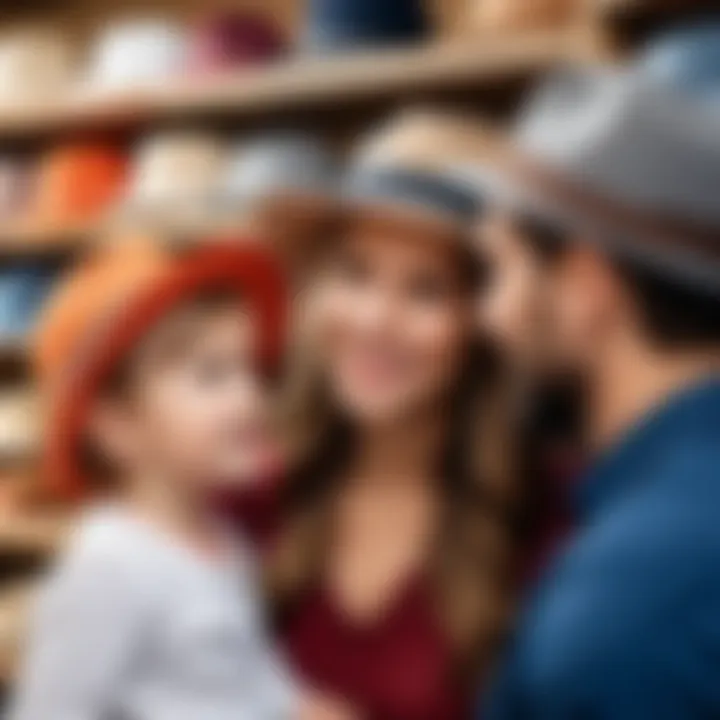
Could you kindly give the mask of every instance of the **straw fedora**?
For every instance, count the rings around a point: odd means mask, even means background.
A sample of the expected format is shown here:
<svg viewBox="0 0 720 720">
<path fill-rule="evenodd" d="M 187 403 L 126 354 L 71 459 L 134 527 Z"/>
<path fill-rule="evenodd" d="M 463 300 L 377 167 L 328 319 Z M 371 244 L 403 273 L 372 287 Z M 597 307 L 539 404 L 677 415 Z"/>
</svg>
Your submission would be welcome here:
<svg viewBox="0 0 720 720">
<path fill-rule="evenodd" d="M 325 194 L 311 216 L 298 212 L 298 196 L 289 192 L 269 198 L 265 208 L 269 216 L 283 218 L 286 225 L 296 228 L 278 240 L 285 256 L 308 261 L 336 234 L 327 229 L 357 218 L 369 218 L 397 225 L 410 233 L 415 232 L 445 238 L 464 238 L 482 210 L 482 199 L 475 186 L 464 177 L 462 166 L 474 157 L 478 163 L 488 150 L 493 134 L 488 125 L 473 117 L 447 112 L 422 109 L 400 113 L 362 140 L 352 155 L 342 176 L 331 193 Z"/>
<path fill-rule="evenodd" d="M 81 496 L 87 488 L 80 461 L 80 443 L 92 402 L 102 384 L 122 360 L 158 320 L 179 303 L 206 289 L 235 291 L 247 303 L 256 320 L 258 333 L 257 360 L 264 369 L 273 370 L 281 360 L 285 334 L 286 292 L 284 278 L 273 254 L 252 240 L 236 237 L 230 241 L 209 239 L 180 253 L 154 238 L 127 238 L 122 242 L 104 245 L 71 272 L 60 284 L 48 303 L 34 337 L 33 354 L 36 373 L 45 408 L 43 460 L 44 478 L 54 490 L 67 497 Z"/>
<path fill-rule="evenodd" d="M 720 292 L 720 128 L 717 111 L 697 96 L 671 84 L 651 82 L 639 69 L 620 70 L 591 67 L 578 67 L 558 72 L 534 93 L 502 150 L 493 152 L 477 172 L 478 187 L 493 203 L 512 212 L 531 213 L 567 229 L 572 236 L 649 267 L 675 280 L 715 294 Z"/>
</svg>

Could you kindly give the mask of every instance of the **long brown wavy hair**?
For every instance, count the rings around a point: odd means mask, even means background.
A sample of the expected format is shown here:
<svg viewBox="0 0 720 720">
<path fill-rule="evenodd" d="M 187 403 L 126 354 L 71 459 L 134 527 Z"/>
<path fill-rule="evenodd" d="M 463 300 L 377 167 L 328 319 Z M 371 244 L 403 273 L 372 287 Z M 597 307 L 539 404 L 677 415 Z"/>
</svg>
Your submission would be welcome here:
<svg viewBox="0 0 720 720">
<path fill-rule="evenodd" d="M 443 527 L 431 559 L 437 614 L 452 643 L 459 668 L 477 671 L 493 659 L 499 641 L 503 638 L 507 620 L 512 611 L 516 546 L 515 539 L 520 497 L 513 428 L 511 384 L 496 356 L 478 342 L 469 346 L 464 364 L 453 390 L 450 419 L 444 450 L 437 461 L 437 475 L 443 506 Z M 301 336 L 297 341 L 292 365 L 294 372 L 285 406 L 285 420 L 297 462 L 283 486 L 284 531 L 268 564 L 268 588 L 279 621 L 291 614 L 295 602 L 322 577 L 329 533 L 331 501 L 342 482 L 355 445 L 353 427 L 331 400 L 310 352 L 304 350 Z M 479 276 L 474 270 L 467 291 L 474 291 Z"/>
</svg>

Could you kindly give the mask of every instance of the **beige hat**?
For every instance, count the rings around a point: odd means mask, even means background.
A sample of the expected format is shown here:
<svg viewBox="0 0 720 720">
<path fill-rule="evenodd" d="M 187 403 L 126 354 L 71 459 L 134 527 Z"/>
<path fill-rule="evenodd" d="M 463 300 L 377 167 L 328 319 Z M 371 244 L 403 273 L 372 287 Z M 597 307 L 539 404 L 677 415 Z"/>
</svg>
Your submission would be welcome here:
<svg viewBox="0 0 720 720">
<path fill-rule="evenodd" d="M 475 0 L 471 5 L 470 14 L 466 26 L 476 32 L 519 31 L 566 26 L 575 19 L 582 4 L 582 0 Z"/>
<path fill-rule="evenodd" d="M 65 97 L 74 80 L 74 51 L 68 38 L 61 35 L 56 29 L 34 28 L 14 30 L 0 36 L 0 107 L 45 103 Z"/>
<path fill-rule="evenodd" d="M 135 152 L 128 194 L 120 210 L 120 219 L 143 219 L 165 223 L 171 219 L 179 224 L 198 222 L 209 217 L 220 193 L 222 179 L 224 175 L 227 151 L 223 139 L 213 134 L 197 131 L 167 131 L 153 136 L 144 141 Z"/>
</svg>

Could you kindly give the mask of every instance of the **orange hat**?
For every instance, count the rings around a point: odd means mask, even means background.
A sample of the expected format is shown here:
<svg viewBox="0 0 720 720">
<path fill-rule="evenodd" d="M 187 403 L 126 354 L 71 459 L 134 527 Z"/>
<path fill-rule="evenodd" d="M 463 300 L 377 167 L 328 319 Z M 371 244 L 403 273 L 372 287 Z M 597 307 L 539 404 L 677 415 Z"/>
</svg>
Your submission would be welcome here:
<svg viewBox="0 0 720 720">
<path fill-rule="evenodd" d="M 39 323 L 35 346 L 35 357 L 40 388 L 47 405 L 43 459 L 44 480 L 66 497 L 80 497 L 86 486 L 79 463 L 78 448 L 92 402 L 102 383 L 153 324 L 180 302 L 205 289 L 224 288 L 235 290 L 254 309 L 259 331 L 258 356 L 265 367 L 273 367 L 280 359 L 284 337 L 287 306 L 285 285 L 281 270 L 267 249 L 253 242 L 242 241 L 205 242 L 180 254 L 157 242 L 133 241 L 103 249 L 72 272 L 51 298 L 44 316 Z"/>
<path fill-rule="evenodd" d="M 86 143 L 61 146 L 47 154 L 41 161 L 35 210 L 35 215 L 40 224 L 67 224 L 93 221 L 114 202 L 118 199 L 126 182 L 128 163 L 126 154 L 112 144 Z"/>
</svg>

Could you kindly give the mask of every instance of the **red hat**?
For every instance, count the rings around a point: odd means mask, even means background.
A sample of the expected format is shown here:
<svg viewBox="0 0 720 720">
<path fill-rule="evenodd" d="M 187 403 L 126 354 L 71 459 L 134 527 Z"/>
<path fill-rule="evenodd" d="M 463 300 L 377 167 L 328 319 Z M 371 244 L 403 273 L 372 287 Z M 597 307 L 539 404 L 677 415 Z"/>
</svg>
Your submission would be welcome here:
<svg viewBox="0 0 720 720">
<path fill-rule="evenodd" d="M 79 446 L 92 402 L 103 383 L 127 354 L 156 322 L 180 302 L 205 289 L 224 288 L 235 290 L 255 311 L 259 330 L 258 357 L 266 368 L 275 365 L 280 359 L 284 337 L 287 307 L 285 285 L 281 270 L 268 250 L 256 243 L 244 241 L 221 241 L 204 243 L 182 253 L 174 252 L 161 243 L 137 240 L 103 249 L 72 272 L 51 299 L 39 324 L 34 350 L 40 389 L 48 404 L 43 457 L 45 480 L 66 497 L 80 497 L 87 486 L 80 463 Z"/>
</svg>

